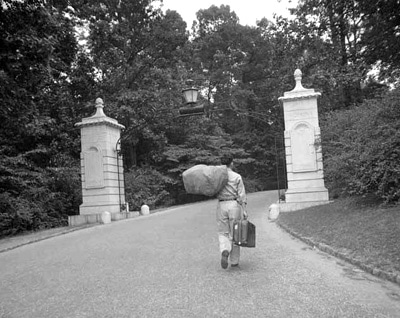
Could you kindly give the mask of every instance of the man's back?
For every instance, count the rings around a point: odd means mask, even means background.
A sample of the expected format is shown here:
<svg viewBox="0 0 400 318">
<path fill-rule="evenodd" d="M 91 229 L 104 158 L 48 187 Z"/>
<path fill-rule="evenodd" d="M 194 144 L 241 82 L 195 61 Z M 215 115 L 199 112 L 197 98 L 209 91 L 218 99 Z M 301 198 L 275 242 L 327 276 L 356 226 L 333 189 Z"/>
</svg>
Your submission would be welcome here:
<svg viewBox="0 0 400 318">
<path fill-rule="evenodd" d="M 233 169 L 228 168 L 228 180 L 226 184 L 223 189 L 222 189 L 218 195 L 218 199 L 221 200 L 238 200 L 239 202 L 240 203 L 245 202 L 246 198 L 245 190 L 241 176 L 237 173 L 232 170 Z"/>
</svg>

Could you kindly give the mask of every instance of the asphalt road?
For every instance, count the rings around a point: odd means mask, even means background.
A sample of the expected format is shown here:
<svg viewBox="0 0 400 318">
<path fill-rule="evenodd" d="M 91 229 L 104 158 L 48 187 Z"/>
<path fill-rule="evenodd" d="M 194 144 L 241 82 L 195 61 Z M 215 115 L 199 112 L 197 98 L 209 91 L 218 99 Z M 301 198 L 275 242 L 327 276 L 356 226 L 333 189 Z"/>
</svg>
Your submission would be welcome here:
<svg viewBox="0 0 400 318">
<path fill-rule="evenodd" d="M 248 207 L 250 218 L 257 226 L 257 249 L 242 249 L 240 268 L 223 270 L 220 266 L 220 258 L 216 233 L 215 214 L 216 200 L 178 207 L 147 216 L 84 229 L 17 248 L 0 254 L 0 316 L 5 318 L 108 317 L 294 317 L 400 317 L 400 287 L 367 274 L 328 255 L 312 249 L 289 235 L 267 220 L 267 208 L 278 197 L 273 191 L 250 195 Z"/>
</svg>

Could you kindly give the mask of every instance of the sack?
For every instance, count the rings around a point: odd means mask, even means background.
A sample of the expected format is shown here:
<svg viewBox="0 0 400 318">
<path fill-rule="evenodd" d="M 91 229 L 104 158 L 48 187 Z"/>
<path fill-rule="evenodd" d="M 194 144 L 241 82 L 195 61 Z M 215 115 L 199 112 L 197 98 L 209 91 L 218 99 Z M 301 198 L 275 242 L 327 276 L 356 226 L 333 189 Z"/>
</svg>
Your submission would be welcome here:
<svg viewBox="0 0 400 318">
<path fill-rule="evenodd" d="M 256 229 L 255 225 L 246 219 L 241 219 L 243 220 L 235 220 L 233 223 L 232 236 L 232 240 L 234 244 L 239 246 L 244 247 L 254 248 L 256 244 Z"/>
<path fill-rule="evenodd" d="M 193 194 L 197 194 L 209 196 L 214 196 L 220 192 L 226 184 L 228 180 L 228 173 L 226 165 L 214 166 L 201 165 L 197 165 L 183 172 L 182 176 L 185 189 L 187 193 Z"/>
</svg>

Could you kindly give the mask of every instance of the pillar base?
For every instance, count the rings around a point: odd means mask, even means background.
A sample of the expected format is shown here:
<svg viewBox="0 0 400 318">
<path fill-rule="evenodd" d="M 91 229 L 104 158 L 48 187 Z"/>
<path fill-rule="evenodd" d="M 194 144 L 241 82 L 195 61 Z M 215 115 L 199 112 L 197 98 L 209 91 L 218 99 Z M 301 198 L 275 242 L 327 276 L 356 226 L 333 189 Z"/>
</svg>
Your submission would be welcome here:
<svg viewBox="0 0 400 318">
<path fill-rule="evenodd" d="M 94 214 L 78 215 L 68 216 L 68 222 L 69 226 L 79 226 L 83 225 L 88 224 L 102 223 L 102 213 L 96 213 L 98 214 Z M 110 213 L 111 215 L 111 221 L 117 221 L 119 220 L 133 218 L 139 216 L 139 212 L 120 212 L 122 213 L 116 212 L 118 213 Z"/>
<path fill-rule="evenodd" d="M 288 189 L 285 194 L 285 199 L 286 203 L 309 202 L 329 201 L 329 195 L 328 190 L 324 187 L 310 187 L 306 188 Z"/>
<path fill-rule="evenodd" d="M 325 201 L 319 201 L 299 202 L 283 202 L 279 203 L 279 208 L 280 212 L 291 212 L 308 208 L 310 207 L 324 205 L 329 203 L 333 201 L 329 201 L 323 200 Z"/>
<path fill-rule="evenodd" d="M 98 202 L 97 204 L 95 203 L 84 203 L 80 205 L 79 210 L 80 215 L 85 215 L 100 214 L 103 212 L 117 213 L 121 212 L 121 208 L 119 203 Z"/>
</svg>

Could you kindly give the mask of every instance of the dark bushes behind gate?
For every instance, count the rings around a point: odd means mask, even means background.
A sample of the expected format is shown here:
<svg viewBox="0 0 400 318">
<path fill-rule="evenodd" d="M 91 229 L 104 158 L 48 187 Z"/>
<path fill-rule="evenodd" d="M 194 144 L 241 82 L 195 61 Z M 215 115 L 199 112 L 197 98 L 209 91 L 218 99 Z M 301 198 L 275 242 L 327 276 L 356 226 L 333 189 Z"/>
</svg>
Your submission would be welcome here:
<svg viewBox="0 0 400 318">
<path fill-rule="evenodd" d="M 375 194 L 386 203 L 394 203 L 399 202 L 400 196 L 400 90 L 396 89 L 379 98 L 366 101 L 362 104 L 351 109 L 334 112 L 325 115 L 321 123 L 322 135 L 322 142 L 324 157 L 324 167 L 326 180 L 331 193 L 335 195 L 356 195 Z"/>
</svg>

